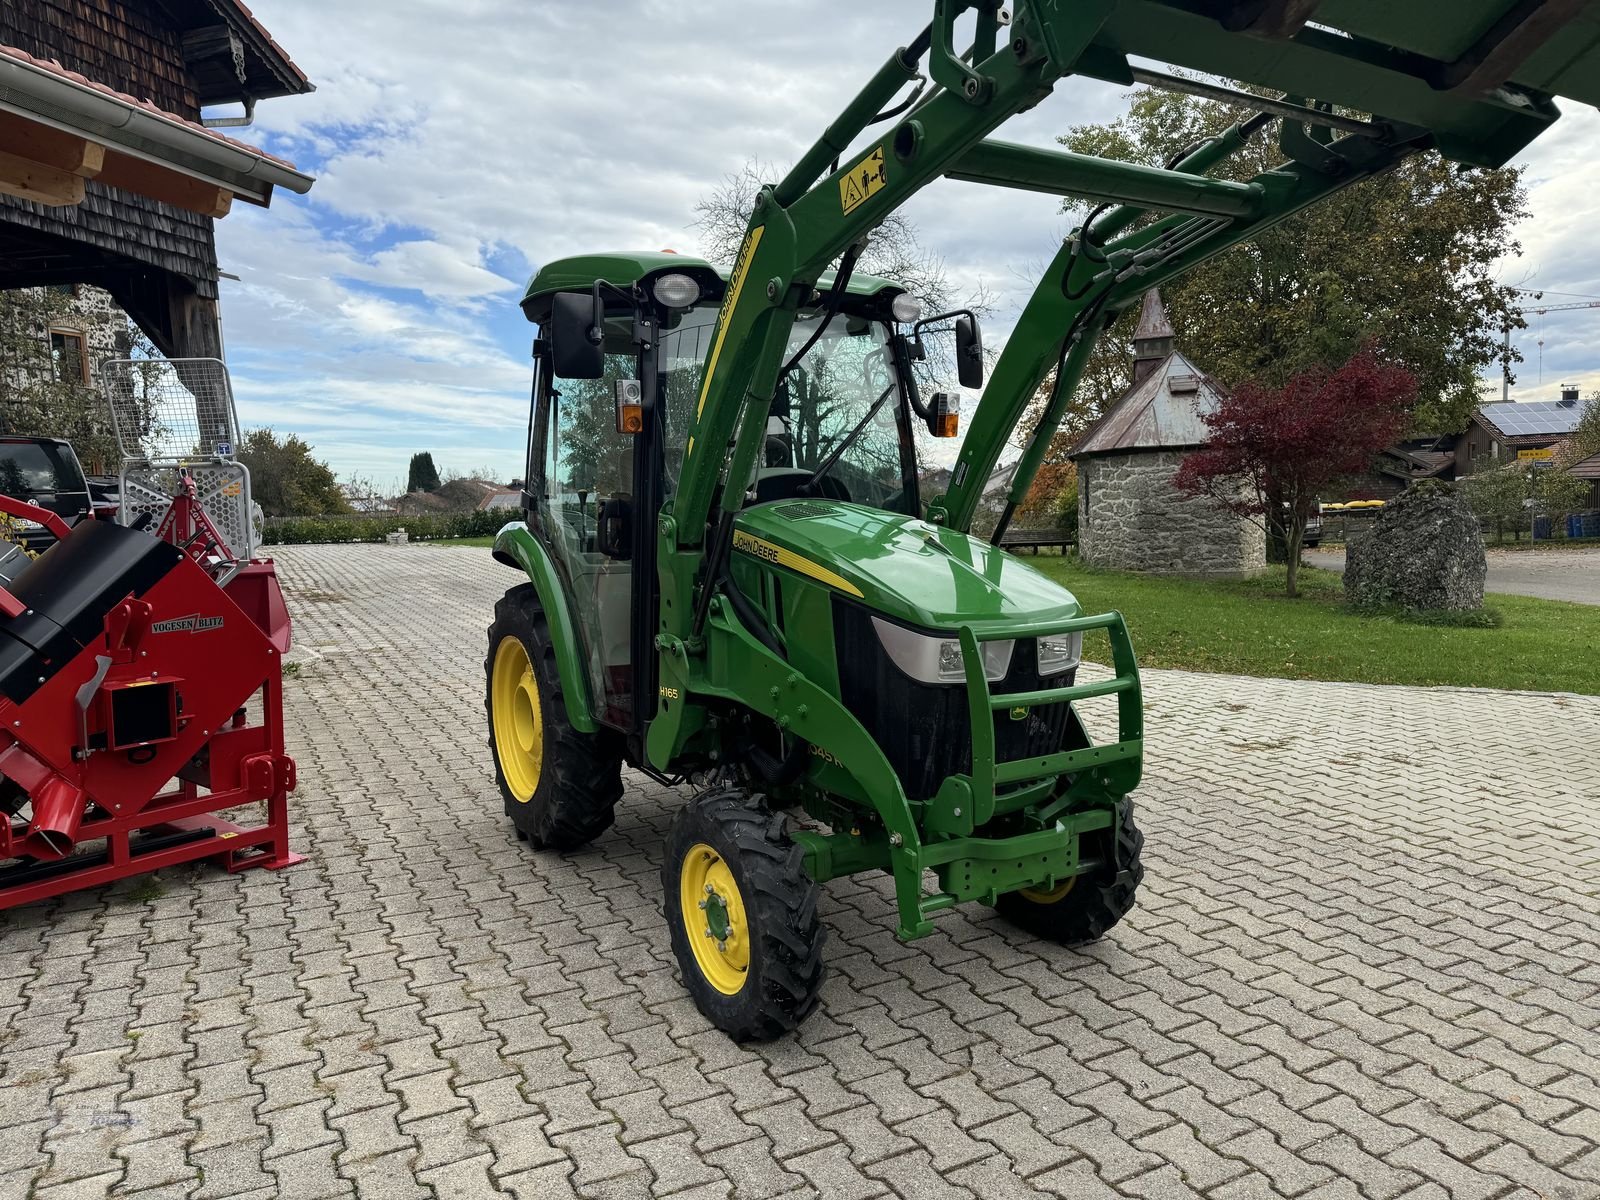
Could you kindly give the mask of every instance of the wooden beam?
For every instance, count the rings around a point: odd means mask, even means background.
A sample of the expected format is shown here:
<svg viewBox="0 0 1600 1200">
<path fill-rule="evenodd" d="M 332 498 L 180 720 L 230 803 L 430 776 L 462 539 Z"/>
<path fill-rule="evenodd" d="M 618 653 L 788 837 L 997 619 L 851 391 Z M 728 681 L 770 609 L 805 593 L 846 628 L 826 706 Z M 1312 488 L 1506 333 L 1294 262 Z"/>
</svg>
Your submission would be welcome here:
<svg viewBox="0 0 1600 1200">
<path fill-rule="evenodd" d="M 105 147 L 82 136 L 62 131 L 9 112 L 0 112 L 0 146 L 12 155 L 90 179 L 98 174 L 103 164 Z"/>
<path fill-rule="evenodd" d="M 107 152 L 103 166 L 98 178 L 100 182 L 171 204 L 207 217 L 220 218 L 227 215 L 231 208 L 233 193 L 223 187 L 190 177 L 174 169 L 129 156 L 112 149 Z"/>
<path fill-rule="evenodd" d="M 218 24 L 184 32 L 182 40 L 182 50 L 186 63 L 192 65 L 213 58 L 225 58 L 229 60 L 229 67 L 236 70 L 243 61 L 243 43 L 227 24 Z"/>
<path fill-rule="evenodd" d="M 77 205 L 82 202 L 85 192 L 83 177 L 68 171 L 35 162 L 6 151 L 0 151 L 0 192 L 52 207 Z"/>
</svg>

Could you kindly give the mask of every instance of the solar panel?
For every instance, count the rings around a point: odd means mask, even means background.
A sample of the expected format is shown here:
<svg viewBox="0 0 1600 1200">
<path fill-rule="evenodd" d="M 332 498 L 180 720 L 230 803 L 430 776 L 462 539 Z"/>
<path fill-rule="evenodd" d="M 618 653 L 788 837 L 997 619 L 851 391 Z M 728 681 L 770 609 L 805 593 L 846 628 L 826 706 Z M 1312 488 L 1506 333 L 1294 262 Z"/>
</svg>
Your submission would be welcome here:
<svg viewBox="0 0 1600 1200">
<path fill-rule="evenodd" d="M 1584 406 L 1551 402 L 1521 402 L 1486 405 L 1479 410 L 1483 418 L 1506 434 L 1512 436 L 1560 435 L 1573 432 L 1577 428 Z"/>
</svg>

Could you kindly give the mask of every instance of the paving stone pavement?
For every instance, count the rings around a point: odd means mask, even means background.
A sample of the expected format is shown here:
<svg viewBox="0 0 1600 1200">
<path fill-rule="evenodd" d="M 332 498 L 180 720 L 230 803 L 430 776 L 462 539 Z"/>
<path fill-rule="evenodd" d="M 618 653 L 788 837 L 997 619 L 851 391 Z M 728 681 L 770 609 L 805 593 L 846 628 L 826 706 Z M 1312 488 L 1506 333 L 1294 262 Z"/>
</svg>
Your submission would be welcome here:
<svg viewBox="0 0 1600 1200">
<path fill-rule="evenodd" d="M 185 868 L 0 914 L 0 1196 L 376 1197 L 907 1197 L 1398 1198 L 1600 1198 L 1600 699 L 1356 686 L 1149 672 L 1147 781 L 1139 794 L 1148 870 L 1137 910 L 1102 943 L 1078 952 L 1034 942 L 976 906 L 941 915 L 935 936 L 897 943 L 886 883 L 868 877 L 828 884 L 825 1002 L 795 1038 L 741 1049 L 708 1027 L 681 990 L 658 906 L 658 850 L 677 797 L 634 776 L 614 829 L 585 852 L 533 855 L 510 834 L 491 780 L 481 712 L 483 633 L 494 597 L 517 578 L 474 549 L 351 546 L 283 549 L 301 664 L 289 688 L 291 747 L 301 767 L 292 816 L 309 863 L 278 873 Z"/>
</svg>

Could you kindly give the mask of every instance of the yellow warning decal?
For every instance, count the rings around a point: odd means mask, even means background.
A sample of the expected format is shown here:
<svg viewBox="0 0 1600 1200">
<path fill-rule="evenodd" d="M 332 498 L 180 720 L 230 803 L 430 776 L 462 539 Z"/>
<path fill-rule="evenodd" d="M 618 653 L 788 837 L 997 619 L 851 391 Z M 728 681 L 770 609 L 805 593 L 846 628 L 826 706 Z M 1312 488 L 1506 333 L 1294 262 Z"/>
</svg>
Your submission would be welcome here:
<svg viewBox="0 0 1600 1200">
<path fill-rule="evenodd" d="M 887 184 L 884 148 L 881 144 L 866 157 L 852 167 L 840 180 L 841 204 L 843 214 L 848 215 Z"/>
<path fill-rule="evenodd" d="M 764 231 L 764 225 L 748 232 L 737 257 L 727 293 L 718 314 L 712 348 L 705 370 L 696 410 L 697 421 L 704 406 L 718 363 L 732 313 L 736 307 L 752 261 Z"/>
<path fill-rule="evenodd" d="M 842 577 L 795 553 L 747 533 L 735 530 L 733 541 L 734 549 L 805 575 L 861 599 L 864 595 L 857 587 Z"/>
</svg>

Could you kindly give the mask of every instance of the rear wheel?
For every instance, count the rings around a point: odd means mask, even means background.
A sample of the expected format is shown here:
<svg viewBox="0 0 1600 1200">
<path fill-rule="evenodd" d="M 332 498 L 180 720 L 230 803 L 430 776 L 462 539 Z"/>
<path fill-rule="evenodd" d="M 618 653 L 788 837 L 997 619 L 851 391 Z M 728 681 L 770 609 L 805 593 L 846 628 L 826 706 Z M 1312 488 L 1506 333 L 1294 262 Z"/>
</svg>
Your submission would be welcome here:
<svg viewBox="0 0 1600 1200">
<path fill-rule="evenodd" d="M 770 812 L 758 798 L 739 788 L 717 788 L 697 796 L 677 814 L 668 833 L 662 868 L 665 914 L 675 955 L 688 990 L 706 1019 L 738 1041 L 771 1039 L 796 1028 L 816 1005 L 823 976 L 822 948 L 826 934 L 817 913 L 819 887 L 805 872 L 803 851 L 787 836 L 785 818 Z"/>
<path fill-rule="evenodd" d="M 486 666 L 486 704 L 496 776 L 507 812 L 519 835 L 537 848 L 574 849 L 587 843 L 613 824 L 615 804 L 621 795 L 621 748 L 606 733 L 586 734 L 572 727 L 558 673 L 548 623 L 532 584 L 511 589 L 496 605 L 494 623 L 489 627 Z"/>
<path fill-rule="evenodd" d="M 1082 944 L 1100 939 L 1134 907 L 1137 888 L 1143 877 L 1141 858 L 1143 837 L 1133 820 L 1133 801 L 1126 797 L 1118 803 L 1115 825 L 1097 840 L 1105 858 L 1101 869 L 1071 878 L 1052 889 L 1024 889 L 1001 896 L 996 903 L 996 911 L 1012 923 L 1042 939 L 1065 945 Z"/>
</svg>

